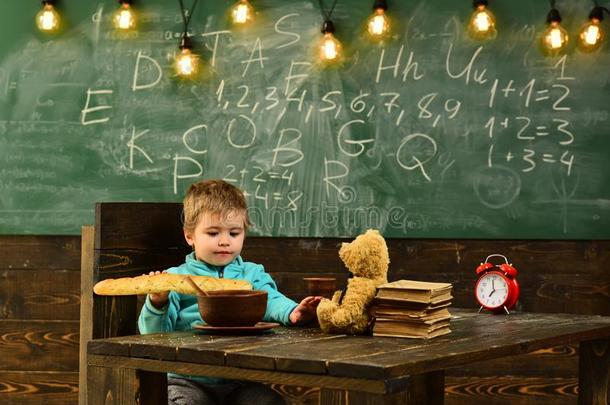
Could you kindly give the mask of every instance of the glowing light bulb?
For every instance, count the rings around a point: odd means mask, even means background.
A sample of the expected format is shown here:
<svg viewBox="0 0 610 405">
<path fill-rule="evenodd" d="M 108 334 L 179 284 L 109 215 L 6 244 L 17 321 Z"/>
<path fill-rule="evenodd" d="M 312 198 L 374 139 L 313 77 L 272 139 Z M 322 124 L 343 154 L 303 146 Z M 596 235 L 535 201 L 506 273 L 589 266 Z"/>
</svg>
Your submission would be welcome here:
<svg viewBox="0 0 610 405">
<path fill-rule="evenodd" d="M 175 65 L 175 70 L 178 76 L 187 78 L 196 75 L 198 71 L 199 59 L 197 55 L 191 52 L 191 50 L 187 47 L 181 47 L 180 54 L 176 57 L 174 67 Z"/>
<path fill-rule="evenodd" d="M 600 24 L 603 19 L 603 13 L 609 11 L 606 8 L 596 5 L 589 15 L 589 21 L 583 25 L 580 31 L 578 44 L 580 49 L 587 52 L 594 51 L 600 47 L 604 39 L 604 33 L 600 25 Z"/>
<path fill-rule="evenodd" d="M 388 34 L 390 30 L 390 26 L 388 17 L 387 17 L 383 8 L 377 8 L 373 14 L 369 19 L 367 25 L 369 34 L 374 37 L 378 37 L 383 36 Z"/>
<path fill-rule="evenodd" d="M 233 8 L 231 12 L 233 23 L 238 24 L 244 24 L 252 20 L 253 16 L 253 8 L 247 0 L 240 0 Z"/>
<path fill-rule="evenodd" d="M 548 27 L 543 33 L 542 38 L 541 45 L 543 52 L 549 55 L 556 55 L 562 52 L 566 48 L 568 41 L 568 35 L 566 30 L 560 25 L 561 17 L 557 9 L 553 7 L 547 15 L 546 20 Z"/>
<path fill-rule="evenodd" d="M 579 36 L 581 49 L 585 50 L 592 51 L 598 48 L 601 44 L 603 40 L 604 36 L 603 31 L 599 25 L 599 20 L 593 20 L 585 26 L 581 31 Z"/>
<path fill-rule="evenodd" d="M 473 13 L 469 23 L 469 32 L 472 37 L 476 39 L 485 39 L 494 38 L 496 35 L 495 22 L 495 18 L 493 14 L 484 4 L 478 4 Z"/>
<path fill-rule="evenodd" d="M 320 57 L 323 61 L 327 61 L 329 62 L 333 61 L 337 61 L 341 59 L 341 46 L 340 42 L 336 39 L 332 33 L 325 33 L 322 39 L 320 46 Z"/>
<path fill-rule="evenodd" d="M 598 22 L 590 24 L 581 31 L 580 37 L 584 45 L 589 46 L 594 46 L 600 43 L 602 35 L 602 32 L 599 26 Z"/>
<path fill-rule="evenodd" d="M 113 19 L 114 25 L 116 29 L 124 31 L 134 29 L 136 26 L 136 21 L 135 16 L 128 1 L 121 1 L 121 5 L 114 14 Z"/>
<path fill-rule="evenodd" d="M 322 32 L 323 36 L 320 41 L 319 46 L 319 56 L 322 61 L 327 62 L 339 62 L 342 58 L 341 43 L 335 38 L 333 34 L 335 31 L 334 26 L 331 20 L 326 20 L 323 24 L 321 32 Z"/>
<path fill-rule="evenodd" d="M 566 48 L 568 41 L 568 35 L 566 30 L 556 21 L 552 21 L 547 29 L 543 34 L 543 46 L 547 53 L 552 54 L 556 54 L 562 52 Z"/>
<path fill-rule="evenodd" d="M 44 32 L 49 32 L 49 33 L 57 31 L 59 29 L 60 17 L 56 10 L 54 8 L 52 3 L 44 0 L 43 4 L 43 8 L 37 13 L 36 18 L 36 22 L 38 29 Z"/>
</svg>

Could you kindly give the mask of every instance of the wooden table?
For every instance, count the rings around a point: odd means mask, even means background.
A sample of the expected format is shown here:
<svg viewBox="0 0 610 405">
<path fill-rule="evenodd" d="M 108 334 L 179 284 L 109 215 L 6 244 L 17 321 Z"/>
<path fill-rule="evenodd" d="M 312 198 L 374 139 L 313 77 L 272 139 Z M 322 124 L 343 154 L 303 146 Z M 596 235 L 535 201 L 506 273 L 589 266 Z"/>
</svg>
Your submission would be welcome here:
<svg viewBox="0 0 610 405">
<path fill-rule="evenodd" d="M 579 404 L 605 404 L 609 395 L 610 365 L 610 317 L 528 313 L 514 313 L 509 316 L 477 315 L 475 310 L 450 309 L 455 318 L 451 320 L 451 334 L 429 340 L 420 340 L 363 336 L 325 335 L 316 328 L 279 327 L 266 334 L 254 336 L 220 336 L 179 332 L 92 340 L 88 344 L 88 404 L 167 404 L 165 372 L 196 375 L 202 375 L 294 385 L 321 387 L 320 402 L 326 404 L 442 404 L 444 393 L 444 370 L 473 362 L 526 353 L 551 346 L 580 343 L 579 374 Z"/>
</svg>

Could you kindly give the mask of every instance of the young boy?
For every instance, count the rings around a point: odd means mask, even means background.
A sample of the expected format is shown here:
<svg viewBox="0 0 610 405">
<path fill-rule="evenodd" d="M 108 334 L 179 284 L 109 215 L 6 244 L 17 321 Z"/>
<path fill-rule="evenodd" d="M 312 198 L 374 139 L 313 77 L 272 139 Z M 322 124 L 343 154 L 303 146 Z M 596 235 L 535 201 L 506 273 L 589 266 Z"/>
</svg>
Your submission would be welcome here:
<svg viewBox="0 0 610 405">
<path fill-rule="evenodd" d="M 208 180 L 192 184 L 183 201 L 184 222 L 183 229 L 186 241 L 193 249 L 182 265 L 168 269 L 167 273 L 201 275 L 234 279 L 244 279 L 250 282 L 255 290 L 267 290 L 268 302 L 264 320 L 278 322 L 284 325 L 296 325 L 312 320 L 316 315 L 316 308 L 322 297 L 307 297 L 298 304 L 279 292 L 274 281 L 264 270 L 263 266 L 249 262 L 244 262 L 240 256 L 249 221 L 245 199 L 241 191 L 232 185 L 221 180 Z M 225 380 L 208 377 L 190 377 L 168 374 L 168 404 L 254 404 L 283 404 L 282 398 L 272 390 L 261 384 Z M 193 325 L 201 322 L 196 296 L 179 294 L 173 291 L 164 293 L 148 295 L 139 317 L 138 326 L 142 334 L 161 332 L 191 330 Z"/>
</svg>

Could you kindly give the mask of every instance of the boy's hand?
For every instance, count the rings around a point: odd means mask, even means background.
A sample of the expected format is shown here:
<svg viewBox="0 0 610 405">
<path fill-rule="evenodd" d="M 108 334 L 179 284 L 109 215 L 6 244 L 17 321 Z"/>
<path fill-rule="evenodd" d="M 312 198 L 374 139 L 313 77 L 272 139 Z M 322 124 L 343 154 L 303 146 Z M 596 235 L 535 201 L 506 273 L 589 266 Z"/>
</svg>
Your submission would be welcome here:
<svg viewBox="0 0 610 405">
<path fill-rule="evenodd" d="M 158 309 L 162 309 L 167 303 L 168 301 L 169 291 L 165 291 L 167 292 L 159 293 L 153 293 L 149 294 L 150 301 L 153 306 Z M 165 271 L 152 271 L 148 274 L 151 275 L 156 275 L 161 274 L 167 272 Z"/>
<path fill-rule="evenodd" d="M 290 313 L 289 319 L 292 324 L 302 324 L 308 322 L 316 317 L 316 309 L 318 305 L 322 298 L 321 296 L 310 296 L 303 299 L 295 309 Z"/>
</svg>

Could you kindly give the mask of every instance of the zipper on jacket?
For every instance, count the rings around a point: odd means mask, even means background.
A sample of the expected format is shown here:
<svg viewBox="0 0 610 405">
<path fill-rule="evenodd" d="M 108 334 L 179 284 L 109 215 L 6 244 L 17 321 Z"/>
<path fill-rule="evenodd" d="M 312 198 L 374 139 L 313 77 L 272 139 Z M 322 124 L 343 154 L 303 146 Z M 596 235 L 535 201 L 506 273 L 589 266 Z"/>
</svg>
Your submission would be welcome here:
<svg viewBox="0 0 610 405">
<path fill-rule="evenodd" d="M 224 268 L 221 268 L 218 272 L 218 276 L 219 278 L 223 278 L 224 274 Z"/>
</svg>

